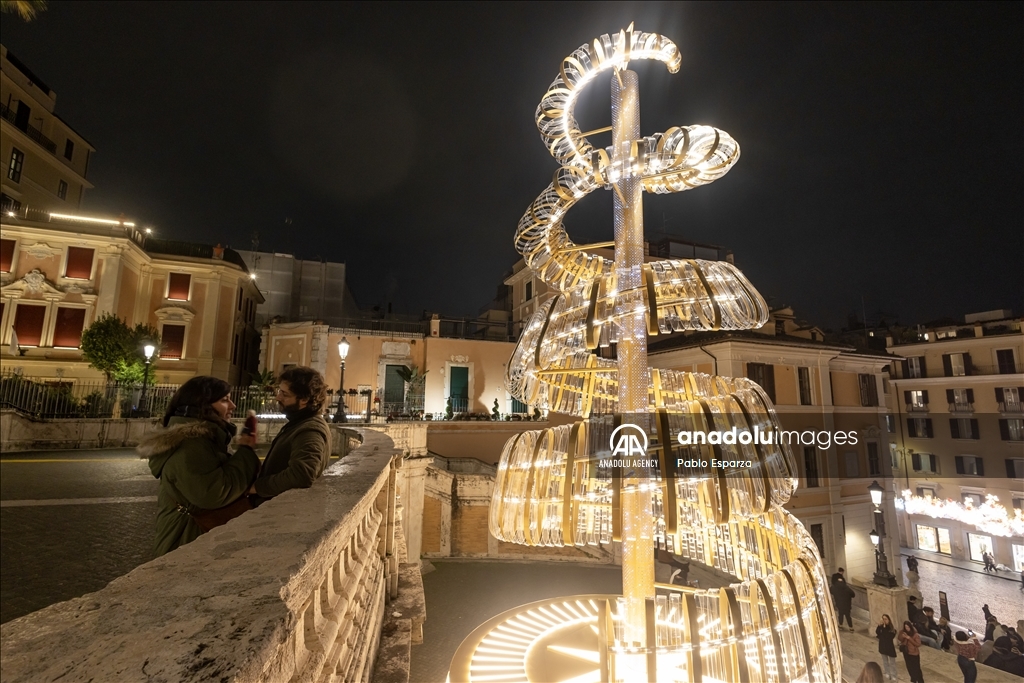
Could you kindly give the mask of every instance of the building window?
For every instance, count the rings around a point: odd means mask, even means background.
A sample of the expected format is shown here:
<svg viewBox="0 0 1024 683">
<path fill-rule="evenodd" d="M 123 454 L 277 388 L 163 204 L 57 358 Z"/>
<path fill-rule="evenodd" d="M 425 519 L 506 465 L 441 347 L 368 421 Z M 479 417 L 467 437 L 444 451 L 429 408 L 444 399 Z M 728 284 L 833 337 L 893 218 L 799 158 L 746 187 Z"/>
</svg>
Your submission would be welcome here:
<svg viewBox="0 0 1024 683">
<path fill-rule="evenodd" d="M 966 353 L 956 353 L 952 354 L 946 354 L 942 355 L 944 371 L 946 377 L 966 376 L 971 374 L 971 365 L 970 354 Z"/>
<path fill-rule="evenodd" d="M 930 500 L 935 498 L 935 489 L 928 487 L 916 487 L 916 494 L 921 497 Z"/>
<path fill-rule="evenodd" d="M 859 466 L 859 454 L 855 451 L 846 451 L 844 454 L 845 476 L 848 478 L 855 478 L 860 477 Z"/>
<path fill-rule="evenodd" d="M 929 399 L 927 390 L 908 390 L 904 392 L 904 397 L 908 412 L 915 412 L 927 411 Z"/>
<path fill-rule="evenodd" d="M 1014 374 L 1017 372 L 1014 357 L 1014 353 L 1012 349 L 996 350 L 998 368 L 999 374 Z"/>
<path fill-rule="evenodd" d="M 915 471 L 924 472 L 938 473 L 938 469 L 937 456 L 933 454 L 921 453 L 912 453 L 912 466 Z"/>
<path fill-rule="evenodd" d="M 0 239 L 0 272 L 5 273 L 12 273 L 16 241 L 10 239 Z"/>
<path fill-rule="evenodd" d="M 512 397 L 511 400 L 511 408 L 510 412 L 514 414 L 525 414 L 528 412 L 528 408 L 526 404 L 519 400 L 518 398 Z"/>
<path fill-rule="evenodd" d="M 869 476 L 881 475 L 881 470 L 878 443 L 873 441 L 866 442 L 868 458 Z"/>
<path fill-rule="evenodd" d="M 69 161 L 73 161 L 74 147 L 74 143 L 71 139 L 67 139 L 65 145 L 64 153 L 64 157 Z"/>
<path fill-rule="evenodd" d="M 981 457 L 970 455 L 962 455 L 960 456 L 955 456 L 956 468 L 957 474 L 973 476 L 984 476 L 984 464 Z M 978 505 L 981 502 L 979 497 Z"/>
<path fill-rule="evenodd" d="M 993 552 L 993 544 L 990 536 L 968 533 L 968 542 L 971 560 L 982 562 L 984 553 L 989 553 Z"/>
<path fill-rule="evenodd" d="M 980 439 L 978 419 L 968 418 L 952 418 L 949 420 L 952 439 Z"/>
<path fill-rule="evenodd" d="M 998 408 L 1000 412 L 1022 412 L 1021 395 L 1024 394 L 1024 388 L 1012 387 L 1003 387 L 995 389 L 996 400 L 998 404 Z"/>
<path fill-rule="evenodd" d="M 747 363 L 747 377 L 761 386 L 772 402 L 776 401 L 775 395 L 774 366 L 770 364 L 755 363 Z"/>
<path fill-rule="evenodd" d="M 1013 497 L 1013 509 L 1020 510 L 1024 511 L 1024 497 Z"/>
<path fill-rule="evenodd" d="M 775 335 L 785 335 L 785 320 L 775 320 Z"/>
<path fill-rule="evenodd" d="M 1024 479 L 1024 458 L 1010 458 L 1005 459 L 1006 473 L 1008 478 L 1015 479 Z"/>
<path fill-rule="evenodd" d="M 973 389 L 946 389 L 946 397 L 950 412 L 969 412 L 973 410 L 974 396 Z"/>
<path fill-rule="evenodd" d="M 918 548 L 925 551 L 946 554 L 951 554 L 951 547 L 949 530 L 925 525 L 916 525 L 917 533 Z"/>
<path fill-rule="evenodd" d="M 70 279 L 91 280 L 93 264 L 95 250 L 90 248 L 74 247 L 68 247 L 64 276 Z"/>
<path fill-rule="evenodd" d="M 798 370 L 799 397 L 801 405 L 812 405 L 812 394 L 810 376 L 810 369 L 806 367 L 799 367 Z"/>
<path fill-rule="evenodd" d="M 24 160 L 24 153 L 20 150 L 13 147 L 8 170 L 8 179 L 18 184 L 20 181 Z"/>
<path fill-rule="evenodd" d="M 165 324 L 162 329 L 161 340 L 160 358 L 179 360 L 183 357 L 183 350 L 185 335 L 185 325 L 173 325 Z"/>
<path fill-rule="evenodd" d="M 184 273 L 169 273 L 167 296 L 168 300 L 182 301 L 189 301 L 190 295 L 191 275 Z"/>
<path fill-rule="evenodd" d="M 237 357 L 239 345 L 239 335 L 235 333 L 232 350 L 231 361 L 232 365 L 237 365 Z"/>
<path fill-rule="evenodd" d="M 823 524 L 810 524 L 810 533 L 821 557 L 825 557 L 824 546 L 824 541 Z"/>
<path fill-rule="evenodd" d="M 879 406 L 878 400 L 877 385 L 874 375 L 870 374 L 858 374 L 858 379 L 860 390 L 860 399 L 862 407 Z"/>
<path fill-rule="evenodd" d="M 68 184 L 63 180 L 59 180 L 57 194 L 59 199 L 64 200 L 67 198 Z"/>
<path fill-rule="evenodd" d="M 1013 566 L 1014 571 L 1024 571 L 1024 545 L 1018 544 L 1012 544 Z"/>
<path fill-rule="evenodd" d="M 925 377 L 925 359 L 922 355 L 921 357 L 911 357 L 906 360 L 905 373 L 906 378 L 916 379 Z"/>
<path fill-rule="evenodd" d="M 46 305 L 33 305 L 18 303 L 15 312 L 14 331 L 17 336 L 18 345 L 22 347 L 37 347 L 41 344 L 43 327 L 46 310 Z"/>
<path fill-rule="evenodd" d="M 807 488 L 814 488 L 819 486 L 819 481 L 817 455 L 817 451 L 816 447 L 811 446 L 809 447 L 804 447 L 804 464 L 806 483 Z"/>
<path fill-rule="evenodd" d="M 908 432 L 910 437 L 915 438 L 933 438 L 932 420 L 929 418 L 908 418 Z"/>
<path fill-rule="evenodd" d="M 79 348 L 85 319 L 86 310 L 82 308 L 57 307 L 54 332 L 53 347 Z"/>
<path fill-rule="evenodd" d="M 1009 419 L 999 419 L 1000 429 L 1000 433 L 1002 441 L 1024 441 L 1024 419 L 1014 418 Z"/>
<path fill-rule="evenodd" d="M 525 301 L 530 301 L 533 297 L 533 282 L 534 281 L 530 280 L 525 283 Z"/>
<path fill-rule="evenodd" d="M 886 414 L 885 417 L 886 429 L 889 434 L 894 434 L 896 430 L 895 419 L 892 414 Z"/>
</svg>

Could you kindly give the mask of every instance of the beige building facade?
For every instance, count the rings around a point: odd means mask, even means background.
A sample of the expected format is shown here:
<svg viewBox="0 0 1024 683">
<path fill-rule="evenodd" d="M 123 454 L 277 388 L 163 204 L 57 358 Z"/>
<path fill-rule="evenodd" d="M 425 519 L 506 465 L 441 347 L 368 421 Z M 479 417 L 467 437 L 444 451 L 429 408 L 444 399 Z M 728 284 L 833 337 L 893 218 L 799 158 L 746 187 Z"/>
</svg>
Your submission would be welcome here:
<svg viewBox="0 0 1024 683">
<path fill-rule="evenodd" d="M 86 190 L 94 187 L 87 179 L 90 155 L 95 150 L 90 143 L 55 113 L 56 93 L 4 46 L 0 46 L 0 159 L 4 165 L 2 179 L 2 211 L 21 215 L 31 212 L 75 213 L 81 208 Z"/>
<path fill-rule="evenodd" d="M 899 514 L 901 540 L 907 548 L 981 563 L 983 552 L 993 552 L 996 562 L 1017 571 L 1024 569 L 1024 336 L 1021 329 L 1023 318 L 1006 310 L 967 315 L 962 323 L 951 322 L 919 328 L 915 340 L 889 340 L 889 350 L 903 358 L 891 367 L 894 391 L 888 396 L 897 432 L 891 451 L 898 491 L 910 491 Z M 993 512 L 1007 520 L 1005 524 L 979 523 L 981 516 L 977 511 L 993 495 Z"/>
<path fill-rule="evenodd" d="M 215 375 L 233 384 L 248 383 L 249 371 L 255 371 L 259 350 L 259 334 L 254 326 L 255 307 L 264 300 L 240 258 L 232 250 L 153 239 L 136 229 L 132 222 L 87 216 L 53 217 L 46 222 L 6 215 L 0 217 L 0 360 L 5 370 L 17 370 L 27 377 L 96 380 L 103 376 L 87 364 L 80 351 L 81 332 L 103 313 L 115 314 L 132 327 L 139 323 L 151 324 L 160 332 L 162 343 L 152 369 L 155 383 L 177 384 L 197 375 Z"/>
</svg>

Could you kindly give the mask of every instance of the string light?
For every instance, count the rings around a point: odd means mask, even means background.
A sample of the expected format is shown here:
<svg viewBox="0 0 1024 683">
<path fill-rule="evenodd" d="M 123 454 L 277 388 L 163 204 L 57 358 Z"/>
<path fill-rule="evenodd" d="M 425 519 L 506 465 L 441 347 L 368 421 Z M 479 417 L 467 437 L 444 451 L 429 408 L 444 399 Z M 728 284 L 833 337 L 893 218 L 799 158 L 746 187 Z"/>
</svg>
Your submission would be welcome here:
<svg viewBox="0 0 1024 683">
<path fill-rule="evenodd" d="M 909 490 L 904 490 L 901 498 L 897 498 L 895 502 L 897 508 L 909 514 L 921 515 L 937 519 L 946 519 L 961 522 L 975 527 L 981 531 L 1000 537 L 1024 537 L 1024 510 L 1014 509 L 1012 517 L 1005 506 L 1001 505 L 997 496 L 989 494 L 980 506 L 975 507 L 971 498 L 964 503 L 949 499 L 941 500 L 934 497 L 917 496 Z"/>
</svg>

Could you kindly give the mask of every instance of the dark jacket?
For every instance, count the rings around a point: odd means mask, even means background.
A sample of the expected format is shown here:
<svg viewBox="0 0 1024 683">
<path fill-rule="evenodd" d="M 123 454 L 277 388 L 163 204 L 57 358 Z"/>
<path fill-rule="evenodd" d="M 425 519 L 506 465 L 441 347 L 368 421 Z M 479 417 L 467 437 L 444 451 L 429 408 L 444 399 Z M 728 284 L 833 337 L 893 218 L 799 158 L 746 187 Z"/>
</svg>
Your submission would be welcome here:
<svg viewBox="0 0 1024 683">
<path fill-rule="evenodd" d="M 878 640 L 878 652 L 883 655 L 894 657 L 896 656 L 896 651 L 894 643 L 894 639 L 896 636 L 896 630 L 891 624 L 887 626 L 880 625 L 876 626 L 876 637 Z"/>
<path fill-rule="evenodd" d="M 850 611 L 852 606 L 852 600 L 855 595 L 854 591 L 850 588 L 844 580 L 840 580 L 831 585 L 831 592 L 834 602 L 836 608 L 839 612 L 844 614 Z"/>
<path fill-rule="evenodd" d="M 167 428 L 144 438 L 136 451 L 148 460 L 152 474 L 160 480 L 155 545 L 155 555 L 160 556 L 196 539 L 202 533 L 190 515 L 179 510 L 179 504 L 190 512 L 196 509 L 215 509 L 225 506 L 244 495 L 254 479 L 259 468 L 259 459 L 251 448 L 242 445 L 233 455 L 226 450 L 231 436 L 217 424 L 192 418 L 172 417 Z"/>
<path fill-rule="evenodd" d="M 1016 654 L 1012 652 L 1001 652 L 995 649 L 984 661 L 985 665 L 1013 674 L 1024 677 L 1024 655 Z"/>
<path fill-rule="evenodd" d="M 274 440 L 261 468 L 255 483 L 256 493 L 262 498 L 272 498 L 287 490 L 310 487 L 315 480 L 321 476 L 328 465 L 331 451 L 331 437 L 329 428 L 322 415 L 299 415 L 285 425 Z"/>
</svg>

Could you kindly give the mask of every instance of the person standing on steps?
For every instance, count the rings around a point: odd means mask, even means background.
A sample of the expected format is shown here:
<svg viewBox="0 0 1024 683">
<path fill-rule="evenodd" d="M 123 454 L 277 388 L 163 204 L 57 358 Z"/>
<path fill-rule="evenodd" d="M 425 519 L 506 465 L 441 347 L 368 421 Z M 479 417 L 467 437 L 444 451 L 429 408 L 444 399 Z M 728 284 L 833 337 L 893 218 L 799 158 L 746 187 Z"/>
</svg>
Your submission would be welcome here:
<svg viewBox="0 0 1024 683">
<path fill-rule="evenodd" d="M 903 654 L 905 663 L 910 679 L 910 683 L 924 683 L 924 680 L 920 662 L 920 655 L 921 639 L 914 626 L 911 622 L 905 621 L 898 636 L 900 650 Z"/>
<path fill-rule="evenodd" d="M 897 681 L 896 656 L 896 652 L 894 641 L 897 633 L 889 615 L 883 614 L 881 620 L 876 627 L 875 631 L 878 642 L 878 652 L 882 656 L 884 668 L 885 676 L 893 681 Z"/>
</svg>

